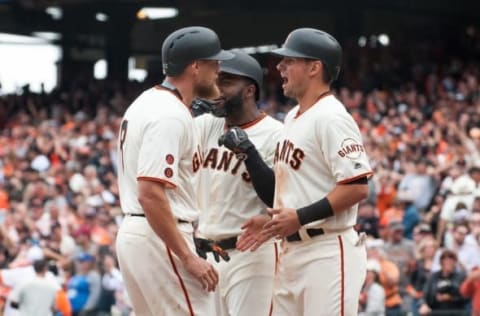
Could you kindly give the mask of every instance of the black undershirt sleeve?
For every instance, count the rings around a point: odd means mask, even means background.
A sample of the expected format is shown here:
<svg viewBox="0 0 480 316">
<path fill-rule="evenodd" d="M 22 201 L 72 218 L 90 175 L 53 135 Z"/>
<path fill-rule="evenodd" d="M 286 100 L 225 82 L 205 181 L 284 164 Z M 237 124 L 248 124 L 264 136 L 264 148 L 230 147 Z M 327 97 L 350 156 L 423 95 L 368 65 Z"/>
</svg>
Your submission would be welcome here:
<svg viewBox="0 0 480 316">
<path fill-rule="evenodd" d="M 350 182 L 344 183 L 343 185 L 360 184 L 368 184 L 368 180 L 366 176 L 364 177 L 362 177 L 358 179 L 354 180 Z"/>
<path fill-rule="evenodd" d="M 262 201 L 269 207 L 273 207 L 274 192 L 275 186 L 275 176 L 273 171 L 263 160 L 259 153 L 254 146 L 247 150 L 247 159 L 244 161 L 248 172 L 250 176 L 253 186 L 257 194 Z"/>
</svg>

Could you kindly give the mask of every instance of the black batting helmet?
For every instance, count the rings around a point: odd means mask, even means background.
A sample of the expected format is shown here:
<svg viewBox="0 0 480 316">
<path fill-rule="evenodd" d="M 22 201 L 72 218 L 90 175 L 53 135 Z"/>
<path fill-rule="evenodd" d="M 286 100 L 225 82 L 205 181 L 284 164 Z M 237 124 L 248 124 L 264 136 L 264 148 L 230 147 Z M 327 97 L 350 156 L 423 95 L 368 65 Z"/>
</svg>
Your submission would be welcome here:
<svg viewBox="0 0 480 316">
<path fill-rule="evenodd" d="M 166 76 L 179 76 L 189 64 L 196 60 L 226 60 L 232 58 L 232 54 L 221 49 L 220 41 L 216 33 L 209 28 L 197 26 L 187 27 L 175 31 L 168 36 L 164 41 L 162 47 L 162 55 L 163 71 Z"/>
<path fill-rule="evenodd" d="M 256 85 L 256 99 L 258 100 L 260 91 L 263 81 L 263 71 L 260 65 L 256 59 L 249 55 L 241 51 L 230 51 L 234 56 L 233 58 L 222 62 L 220 65 L 220 71 L 231 74 L 246 77 L 252 80 Z"/>
<path fill-rule="evenodd" d="M 299 28 L 290 33 L 282 47 L 273 51 L 273 53 L 281 56 L 305 58 L 320 60 L 326 69 L 332 81 L 338 78 L 341 66 L 342 52 L 342 48 L 336 39 L 329 34 L 323 31 L 311 28 Z"/>
</svg>

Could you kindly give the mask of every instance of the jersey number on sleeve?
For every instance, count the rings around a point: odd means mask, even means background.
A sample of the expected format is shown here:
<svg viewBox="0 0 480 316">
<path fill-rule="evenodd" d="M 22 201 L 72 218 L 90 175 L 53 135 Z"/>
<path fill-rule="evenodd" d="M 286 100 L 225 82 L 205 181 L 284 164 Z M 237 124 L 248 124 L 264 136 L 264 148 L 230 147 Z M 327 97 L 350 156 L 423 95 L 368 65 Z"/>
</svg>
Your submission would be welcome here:
<svg viewBox="0 0 480 316">
<path fill-rule="evenodd" d="M 128 122 L 128 120 L 124 120 L 121 125 L 120 136 L 120 149 L 122 160 L 122 170 L 124 170 L 124 152 L 123 147 L 124 149 L 124 144 L 126 137 Z"/>
</svg>

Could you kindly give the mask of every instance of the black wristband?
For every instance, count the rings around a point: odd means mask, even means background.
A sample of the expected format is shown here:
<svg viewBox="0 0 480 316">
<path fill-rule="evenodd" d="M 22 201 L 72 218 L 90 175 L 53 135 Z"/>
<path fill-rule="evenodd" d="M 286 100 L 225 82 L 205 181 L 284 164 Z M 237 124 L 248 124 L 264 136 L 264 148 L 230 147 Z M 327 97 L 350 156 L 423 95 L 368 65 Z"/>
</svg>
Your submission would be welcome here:
<svg viewBox="0 0 480 316">
<path fill-rule="evenodd" d="M 333 216 L 334 212 L 328 199 L 325 197 L 317 202 L 302 208 L 297 209 L 297 214 L 299 221 L 302 226 L 315 221 L 324 219 Z"/>
</svg>

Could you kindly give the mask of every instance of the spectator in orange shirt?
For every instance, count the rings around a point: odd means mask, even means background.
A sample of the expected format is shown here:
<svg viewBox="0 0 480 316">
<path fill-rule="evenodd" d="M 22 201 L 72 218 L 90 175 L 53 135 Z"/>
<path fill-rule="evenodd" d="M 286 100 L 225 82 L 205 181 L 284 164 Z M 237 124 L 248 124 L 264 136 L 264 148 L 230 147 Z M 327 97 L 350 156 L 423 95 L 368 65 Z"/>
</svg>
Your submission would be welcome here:
<svg viewBox="0 0 480 316">
<path fill-rule="evenodd" d="M 8 210 L 10 206 L 9 201 L 9 196 L 7 192 L 4 188 L 4 186 L 2 182 L 0 182 L 0 211 L 2 211 L 4 212 Z"/>
<path fill-rule="evenodd" d="M 385 212 L 386 211 L 393 206 L 397 192 L 396 187 L 396 183 L 388 173 L 381 176 L 379 182 L 379 189 L 377 193 L 377 204 L 376 206 L 379 213 L 379 217 L 383 217 Z"/>
<path fill-rule="evenodd" d="M 386 316 L 394 316 L 401 315 L 401 311 L 402 299 L 399 292 L 400 272 L 396 264 L 388 260 L 383 249 L 383 241 L 379 239 L 375 240 L 369 240 L 367 243 L 367 259 L 377 260 L 380 266 L 379 280 L 385 291 L 385 296 Z"/>
<path fill-rule="evenodd" d="M 475 267 L 468 275 L 461 285 L 460 289 L 460 293 L 466 298 L 470 298 L 472 301 L 472 311 L 471 316 L 480 316 L 480 267 Z"/>
<path fill-rule="evenodd" d="M 404 214 L 404 201 L 398 198 L 398 196 L 397 196 L 394 201 L 391 207 L 387 209 L 383 212 L 383 214 L 380 219 L 381 224 L 382 223 L 386 223 L 388 225 L 392 222 L 402 222 Z"/>
</svg>

